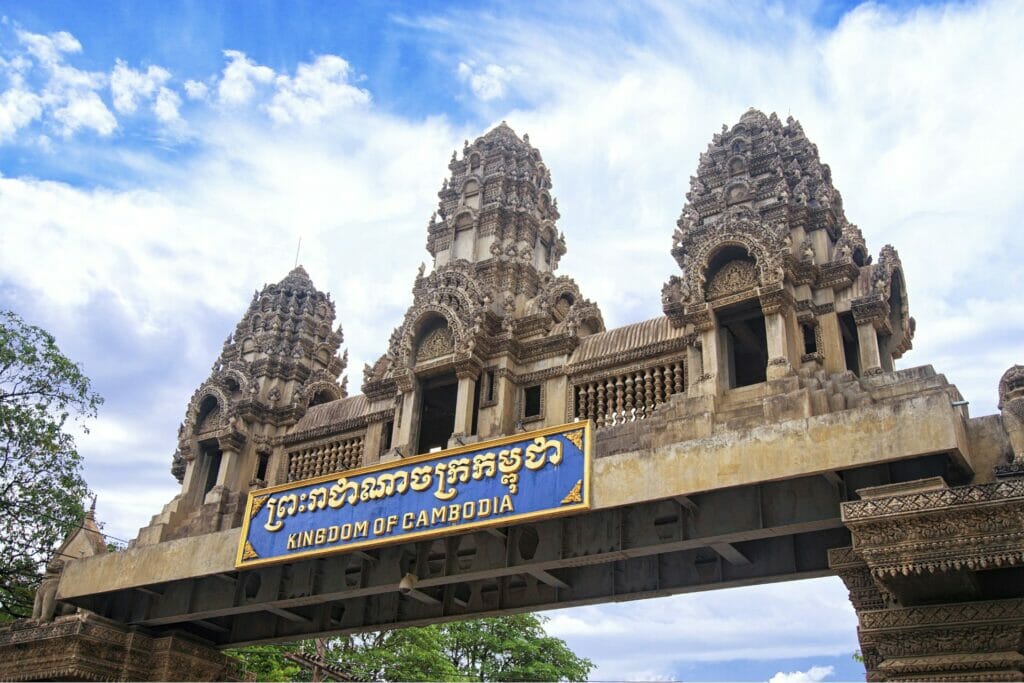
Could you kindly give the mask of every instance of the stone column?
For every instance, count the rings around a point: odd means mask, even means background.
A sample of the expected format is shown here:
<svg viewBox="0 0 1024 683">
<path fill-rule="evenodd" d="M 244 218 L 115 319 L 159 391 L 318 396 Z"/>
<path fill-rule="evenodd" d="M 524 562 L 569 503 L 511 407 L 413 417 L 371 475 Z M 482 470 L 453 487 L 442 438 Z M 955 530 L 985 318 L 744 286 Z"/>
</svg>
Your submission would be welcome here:
<svg viewBox="0 0 1024 683">
<path fill-rule="evenodd" d="M 761 292 L 760 297 L 761 306 L 765 321 L 768 358 L 768 364 L 766 375 L 768 380 L 778 379 L 793 374 L 793 367 L 790 355 L 790 344 L 787 334 L 787 326 L 786 315 L 791 309 L 791 298 L 786 290 L 781 287 L 773 291 Z"/>
<path fill-rule="evenodd" d="M 723 390 L 728 388 L 728 374 L 722 366 L 725 359 L 722 352 L 719 331 L 714 311 L 706 303 L 688 307 L 684 323 L 693 324 L 695 331 L 695 341 L 699 339 L 699 351 L 691 344 L 688 348 L 687 362 L 689 367 L 698 366 L 694 360 L 699 352 L 700 357 L 699 367 L 701 372 L 687 369 L 690 375 L 690 385 L 688 393 L 691 397 L 700 396 L 719 396 Z"/>
<path fill-rule="evenodd" d="M 700 385 L 700 395 L 713 396 L 720 394 L 725 387 L 719 387 L 720 379 L 728 376 L 722 372 L 721 365 L 723 361 L 718 330 L 714 327 L 700 331 L 701 341 L 702 365 L 703 373 L 699 379 Z"/>
<path fill-rule="evenodd" d="M 862 322 L 858 321 L 857 326 L 858 339 L 860 354 L 860 369 L 862 375 L 877 374 L 883 372 L 880 357 L 877 332 L 871 321 Z"/>
<path fill-rule="evenodd" d="M 222 449 L 220 464 L 216 481 L 216 486 L 230 487 L 230 483 L 238 469 L 238 465 L 239 455 L 238 451 L 231 449 Z"/>
<path fill-rule="evenodd" d="M 824 368 L 828 374 L 837 374 L 846 371 L 844 350 L 838 318 L 833 305 L 829 304 L 827 313 L 819 311 L 817 319 L 821 332 L 821 347 L 818 352 L 823 356 Z"/>
<path fill-rule="evenodd" d="M 383 435 L 384 421 L 375 421 L 368 424 L 364 442 L 363 459 L 363 465 L 375 464 L 379 459 Z"/>
<path fill-rule="evenodd" d="M 788 357 L 788 344 L 785 318 L 781 312 L 776 312 L 765 316 L 765 322 L 768 352 L 767 380 L 779 379 L 792 373 L 792 366 Z"/>
<path fill-rule="evenodd" d="M 700 395 L 700 379 L 703 374 L 703 362 L 702 351 L 695 339 L 687 346 L 686 353 L 686 369 L 688 384 L 687 391 L 687 395 L 691 397 Z"/>
<path fill-rule="evenodd" d="M 416 445 L 415 440 L 418 436 L 418 425 L 420 405 L 419 392 L 411 389 L 403 392 L 400 405 L 397 407 L 400 414 L 397 427 L 397 438 L 393 443 L 393 448 L 398 448 L 402 457 L 408 457 L 416 454 Z"/>
<path fill-rule="evenodd" d="M 454 429 L 452 437 L 466 437 L 471 436 L 473 415 L 473 401 L 476 382 L 476 374 L 468 371 L 461 371 L 457 373 L 458 381 Z"/>
</svg>

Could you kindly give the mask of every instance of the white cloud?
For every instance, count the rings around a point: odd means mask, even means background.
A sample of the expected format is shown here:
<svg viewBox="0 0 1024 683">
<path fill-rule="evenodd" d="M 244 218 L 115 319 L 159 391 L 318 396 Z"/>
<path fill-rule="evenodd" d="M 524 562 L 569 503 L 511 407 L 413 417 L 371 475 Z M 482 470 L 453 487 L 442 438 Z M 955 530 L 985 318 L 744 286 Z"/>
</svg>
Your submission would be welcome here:
<svg viewBox="0 0 1024 683">
<path fill-rule="evenodd" d="M 42 64 L 55 64 L 63 60 L 62 53 L 76 53 L 81 51 L 82 47 L 79 41 L 70 33 L 63 31 L 52 33 L 48 35 L 36 34 L 22 30 L 16 30 L 17 39 L 28 49 L 26 50 Z"/>
<path fill-rule="evenodd" d="M 320 55 L 311 63 L 303 63 L 297 67 L 295 76 L 279 75 L 275 82 L 277 90 L 266 109 L 272 119 L 281 123 L 299 122 L 307 125 L 318 122 L 326 117 L 356 106 L 369 104 L 370 93 L 351 84 L 351 68 L 347 61 L 335 55 Z"/>
<path fill-rule="evenodd" d="M 504 67 L 494 64 L 488 64 L 479 70 L 473 61 L 459 63 L 457 71 L 459 78 L 469 84 L 472 91 L 480 100 L 487 101 L 501 99 L 507 95 L 507 86 L 523 72 L 517 67 Z"/>
<path fill-rule="evenodd" d="M 40 116 L 42 112 L 42 104 L 38 95 L 20 88 L 12 88 L 0 93 L 0 142 L 13 137 L 18 130 L 26 126 Z"/>
<path fill-rule="evenodd" d="M 697 593 L 611 605 L 592 606 L 549 612 L 548 632 L 565 640 L 574 651 L 600 664 L 593 676 L 597 680 L 618 680 L 674 675 L 687 677 L 683 665 L 738 660 L 771 660 L 823 656 L 848 656 L 857 649 L 856 618 L 845 588 L 837 578 L 830 578 Z"/>
<path fill-rule="evenodd" d="M 222 77 L 218 86 L 218 95 L 220 103 L 232 106 L 240 106 L 250 101 L 256 93 L 256 84 L 264 84 L 272 82 L 276 74 L 271 68 L 257 64 L 251 60 L 242 52 L 235 50 L 225 50 L 224 54 L 230 62 L 223 68 Z"/>
<path fill-rule="evenodd" d="M 770 678 L 768 683 L 819 683 L 834 674 L 834 666 L 812 666 L 808 671 L 797 671 L 786 673 L 780 671 Z"/>
<path fill-rule="evenodd" d="M 165 87 L 160 87 L 154 100 L 153 109 L 154 113 L 159 120 L 166 124 L 173 124 L 181 121 L 179 109 L 181 102 L 180 96 L 174 91 Z"/>
<path fill-rule="evenodd" d="M 139 100 L 147 100 L 154 97 L 157 92 L 166 90 L 163 86 L 171 77 L 170 72 L 161 67 L 152 65 L 144 72 L 130 68 L 123 60 L 118 59 L 111 74 L 110 83 L 114 107 L 119 113 L 130 114 L 136 111 Z"/>
<path fill-rule="evenodd" d="M 12 136 L 19 129 L 46 113 L 58 124 L 57 132 L 67 137 L 82 129 L 92 130 L 102 136 L 110 135 L 117 127 L 117 121 L 97 92 L 107 81 L 105 74 L 81 70 L 65 63 L 63 55 L 82 51 L 82 47 L 78 40 L 69 33 L 62 31 L 45 35 L 19 30 L 15 31 L 18 41 L 35 61 L 45 77 L 45 83 L 37 93 L 23 87 L 26 72 L 32 68 L 23 54 L 7 63 L 9 77 L 16 87 L 3 94 L 10 94 L 15 106 L 9 110 L 6 126 L 0 116 L 0 135 Z"/>
<path fill-rule="evenodd" d="M 62 124 L 62 135 L 69 136 L 83 128 L 91 129 L 104 136 L 112 133 L 117 127 L 116 119 L 97 94 L 93 91 L 79 92 L 67 99 L 66 104 L 56 109 L 53 113 L 53 117 Z"/>
<path fill-rule="evenodd" d="M 208 95 L 208 87 L 204 82 L 193 80 L 186 80 L 184 86 L 187 97 L 191 100 L 204 100 Z"/>
</svg>

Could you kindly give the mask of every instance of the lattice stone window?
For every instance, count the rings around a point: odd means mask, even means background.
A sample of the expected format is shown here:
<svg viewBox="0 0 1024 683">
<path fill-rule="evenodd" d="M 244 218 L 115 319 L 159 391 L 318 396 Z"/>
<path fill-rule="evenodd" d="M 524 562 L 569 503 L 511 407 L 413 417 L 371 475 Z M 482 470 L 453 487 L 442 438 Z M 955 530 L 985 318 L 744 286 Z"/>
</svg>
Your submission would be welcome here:
<svg viewBox="0 0 1024 683">
<path fill-rule="evenodd" d="M 364 438 L 360 435 L 337 439 L 323 443 L 297 449 L 289 452 L 288 463 L 288 481 L 294 481 L 362 466 Z"/>
</svg>

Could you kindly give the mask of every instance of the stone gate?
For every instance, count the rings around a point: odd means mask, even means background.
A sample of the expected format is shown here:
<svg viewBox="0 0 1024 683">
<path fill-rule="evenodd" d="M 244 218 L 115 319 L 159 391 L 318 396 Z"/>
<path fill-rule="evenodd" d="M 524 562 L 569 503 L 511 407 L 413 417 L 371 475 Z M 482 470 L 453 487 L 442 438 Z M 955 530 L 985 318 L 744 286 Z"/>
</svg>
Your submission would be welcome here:
<svg viewBox="0 0 1024 683">
<path fill-rule="evenodd" d="M 412 304 L 377 362 L 363 369 L 362 393 L 350 396 L 339 378 L 348 364 L 333 302 L 300 267 L 258 292 L 186 409 L 171 469 L 182 488 L 124 552 L 106 553 L 98 546 L 46 574 L 35 618 L 0 629 L 0 678 L 224 678 L 238 675 L 217 648 L 838 574 L 850 589 L 869 680 L 1022 680 L 1024 673 L 1024 366 L 1011 367 L 998 383 L 1001 414 L 971 418 L 957 389 L 930 366 L 895 369 L 916 332 L 899 255 L 889 244 L 872 256 L 858 227 L 848 221 L 829 170 L 797 121 L 751 110 L 715 136 L 701 157 L 671 242 L 679 269 L 663 285 L 661 315 L 609 331 L 597 305 L 556 269 L 566 248 L 549 174 L 538 150 L 504 123 L 453 154 L 426 237 L 433 264 L 415 276 Z M 236 557 L 250 492 L 291 482 L 405 461 L 414 456 L 578 421 L 593 424 L 590 508 L 569 515 L 474 528 L 247 568 Z"/>
</svg>

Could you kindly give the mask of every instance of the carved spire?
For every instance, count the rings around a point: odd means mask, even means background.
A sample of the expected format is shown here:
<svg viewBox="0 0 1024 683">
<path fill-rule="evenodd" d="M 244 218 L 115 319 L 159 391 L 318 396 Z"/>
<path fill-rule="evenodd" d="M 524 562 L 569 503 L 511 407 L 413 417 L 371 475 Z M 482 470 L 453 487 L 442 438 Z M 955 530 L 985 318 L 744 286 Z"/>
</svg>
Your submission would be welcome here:
<svg viewBox="0 0 1024 683">
<path fill-rule="evenodd" d="M 312 402 L 336 399 L 345 396 L 344 386 L 337 381 L 347 364 L 347 356 L 337 355 L 343 339 L 341 326 L 334 327 L 335 307 L 328 294 L 318 290 L 303 266 L 297 266 L 279 282 L 266 285 L 255 294 L 246 313 L 226 341 L 209 377 L 193 395 L 179 434 L 179 445 L 171 472 L 180 480 L 184 474 L 186 462 L 192 453 L 194 440 L 199 432 L 216 431 L 220 438 L 240 443 L 260 433 L 263 425 L 288 425 L 300 417 Z"/>
<path fill-rule="evenodd" d="M 435 268 L 460 260 L 478 263 L 492 259 L 523 262 L 544 273 L 554 270 L 560 257 L 565 253 L 565 243 L 555 226 L 558 215 L 557 206 L 550 193 L 551 185 L 550 174 L 543 162 L 539 151 L 530 145 L 527 136 L 521 138 L 504 122 L 464 147 L 462 158 L 450 162 L 451 177 L 445 179 L 439 193 L 438 220 L 430 219 L 427 248 L 435 258 Z"/>
</svg>

